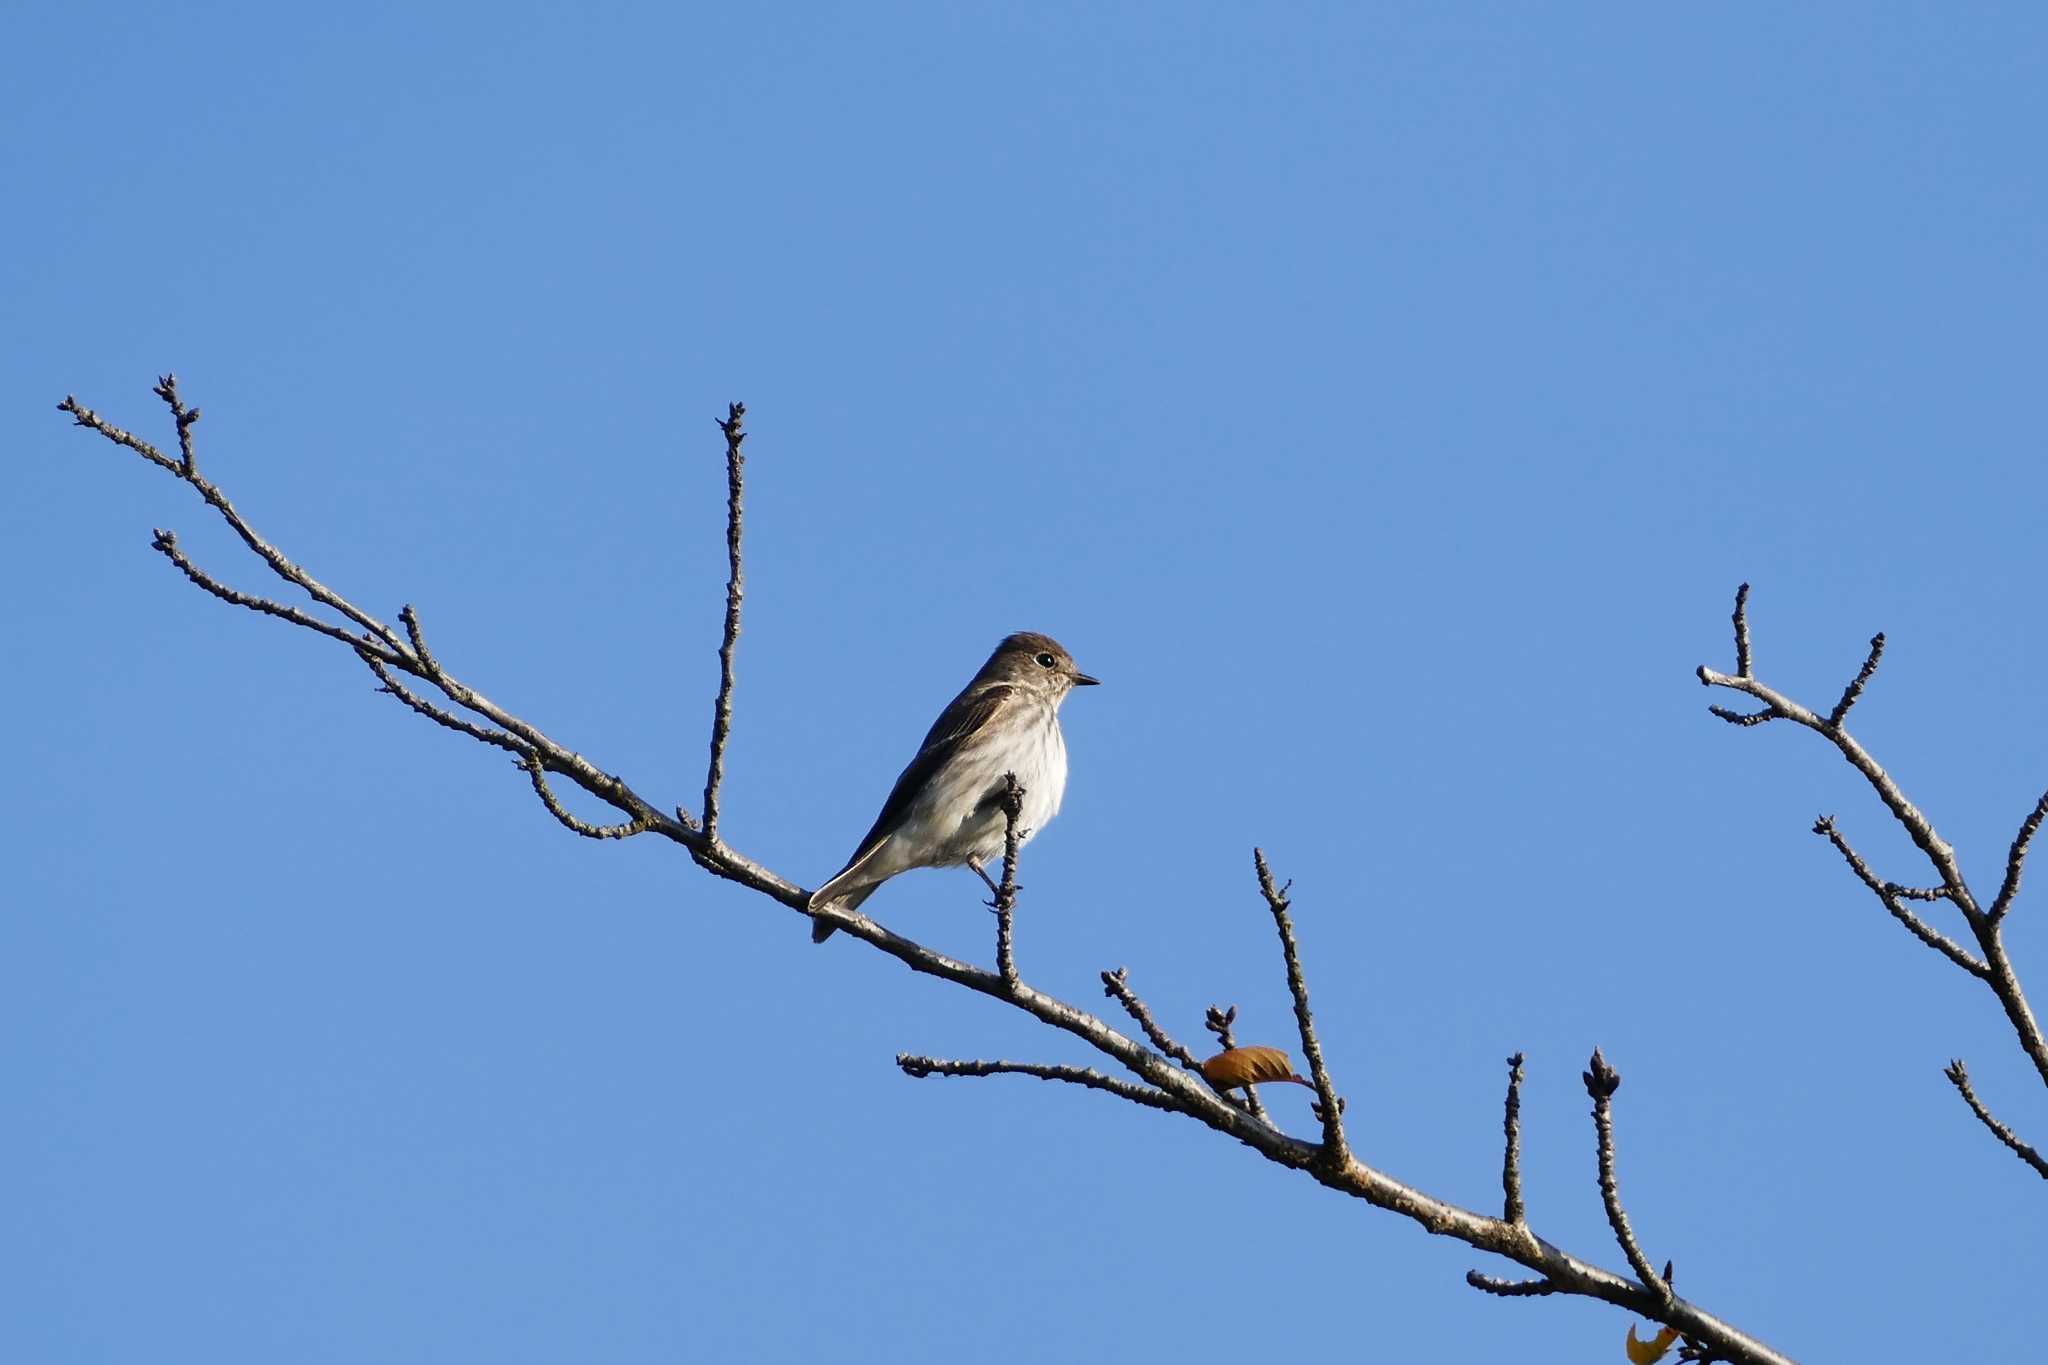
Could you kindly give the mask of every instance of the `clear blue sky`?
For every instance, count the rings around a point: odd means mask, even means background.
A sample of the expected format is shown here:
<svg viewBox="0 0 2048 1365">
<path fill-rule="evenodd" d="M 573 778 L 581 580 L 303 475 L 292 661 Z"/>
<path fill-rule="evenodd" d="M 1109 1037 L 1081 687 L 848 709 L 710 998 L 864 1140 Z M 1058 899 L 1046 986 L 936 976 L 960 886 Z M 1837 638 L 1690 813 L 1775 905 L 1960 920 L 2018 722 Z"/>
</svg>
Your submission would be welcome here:
<svg viewBox="0 0 2048 1365">
<path fill-rule="evenodd" d="M 1026 1080 L 909 1081 L 895 1051 L 1084 1060 L 1062 1039 L 713 882 L 668 845 L 579 842 L 551 823 L 503 758 L 408 717 L 333 647 L 200 597 L 147 547 L 160 525 L 231 582 L 270 584 L 185 488 L 63 422 L 64 393 L 167 440 L 149 383 L 174 368 L 203 410 L 201 459 L 261 528 L 370 609 L 417 601 L 444 661 L 655 797 L 696 804 L 715 672 L 723 403 L 751 406 L 750 587 L 726 832 L 744 850 L 809 886 L 837 868 L 930 718 L 1006 630 L 1048 630 L 1109 684 L 1070 703 L 1068 804 L 1025 861 L 1020 960 L 1042 988 L 1105 1009 L 1095 974 L 1120 964 L 1183 1038 L 1209 1002 L 1237 1002 L 1246 1039 L 1294 1046 L 1251 844 L 1291 877 L 1317 1005 L 1361 1154 L 1446 1198 L 1495 1207 L 1503 1056 L 1526 1050 L 1529 1207 L 1549 1239 L 1610 1265 L 1579 1072 L 1595 1043 L 1618 1065 L 1622 1181 L 1647 1249 L 1700 1302 L 1808 1360 L 2022 1359 L 2039 1353 L 2042 1183 L 1977 1129 L 1939 1074 L 1959 1054 L 2006 1118 L 2048 1141 L 2048 1105 L 1986 994 L 1889 922 L 1806 827 L 1829 811 L 1892 877 L 1921 871 L 1854 776 L 1810 734 L 1720 726 L 1690 670 L 1729 664 L 1728 599 L 1749 578 L 1763 675 L 1826 704 L 1883 628 L 1893 649 L 1857 720 L 1983 881 L 2048 776 L 2041 548 L 2048 17 L 2036 6 L 931 6 L 70 5 L 14 15 L 0 152 L 8 199 L 0 417 L 11 487 L 0 511 L 14 761 L 0 803 L 10 887 L 0 929 L 1 1356 L 30 1362 L 1384 1360 L 1618 1360 L 1623 1317 L 1586 1302 L 1500 1303 L 1461 1284 L 1473 1254 L 1275 1168 L 1188 1122 Z M 921 873 L 867 907 L 911 935 L 985 961 L 990 927 L 967 874 Z M 2022 969 L 2048 993 L 2048 871 L 2009 934 Z"/>
</svg>

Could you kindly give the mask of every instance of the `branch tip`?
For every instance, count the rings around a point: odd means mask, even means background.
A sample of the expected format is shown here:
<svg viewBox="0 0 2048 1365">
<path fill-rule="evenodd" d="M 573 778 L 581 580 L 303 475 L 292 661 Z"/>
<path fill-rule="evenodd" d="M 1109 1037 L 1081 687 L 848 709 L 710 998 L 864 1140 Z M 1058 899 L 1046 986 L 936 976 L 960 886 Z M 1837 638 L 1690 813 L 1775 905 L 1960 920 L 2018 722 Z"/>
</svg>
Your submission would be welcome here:
<svg viewBox="0 0 2048 1365">
<path fill-rule="evenodd" d="M 1342 1122 L 1345 1103 L 1336 1093 L 1327 1068 L 1312 1015 L 1287 895 L 1293 881 L 1277 887 L 1263 849 L 1254 847 L 1254 866 L 1260 890 L 1273 916 L 1281 945 L 1301 1044 L 1318 1097 L 1314 1112 L 1323 1129 L 1322 1156 L 1329 1163 L 1341 1164 L 1350 1158 Z"/>
<path fill-rule="evenodd" d="M 729 403 L 727 418 L 717 424 L 725 435 L 727 476 L 727 515 L 728 581 L 726 587 L 726 603 L 720 649 L 720 682 L 715 704 L 704 795 L 703 836 L 708 843 L 717 844 L 725 753 L 732 724 L 732 699 L 735 681 L 734 655 L 740 630 L 744 583 L 742 557 L 744 476 L 745 457 L 742 452 L 744 403 Z"/>
<path fill-rule="evenodd" d="M 1994 1116 L 1975 1094 L 1964 1060 L 1954 1058 L 1943 1072 L 1973 1113 L 1992 1135 L 2043 1178 L 2048 1180 L 2048 1159 L 2033 1147 L 2020 1139 L 2012 1129 Z"/>
<path fill-rule="evenodd" d="M 1526 1222 L 1520 1162 L 1520 1089 L 1524 1075 L 1524 1054 L 1518 1051 L 1507 1059 L 1509 1081 L 1505 1103 L 1503 1177 L 1504 1202 L 1503 1221 L 1519 1225 Z"/>
<path fill-rule="evenodd" d="M 1155 1048 L 1182 1065 L 1199 1073 L 1200 1061 L 1190 1050 L 1178 1042 L 1159 1025 L 1149 1009 L 1129 984 L 1127 969 L 1120 967 L 1112 971 L 1101 972 L 1105 996 L 1115 999 L 1142 1029 Z"/>
<path fill-rule="evenodd" d="M 401 607 L 399 616 L 417 660 L 422 666 L 428 678 L 438 682 L 443 676 L 441 667 L 426 644 L 417 612 L 412 604 L 408 603 Z"/>
<path fill-rule="evenodd" d="M 1641 1283 L 1665 1304 L 1672 1302 L 1670 1283 L 1656 1275 L 1637 1241 L 1619 1192 L 1613 1132 L 1612 1099 L 1622 1079 L 1596 1046 L 1583 1080 L 1593 1103 L 1599 1183 L 1604 1206 L 1612 1232 Z"/>
<path fill-rule="evenodd" d="M 2019 891 L 2025 862 L 2032 841 L 2048 817 L 2048 791 L 2044 791 L 2016 835 L 2009 849 L 2005 873 L 1999 890 L 1986 917 L 1993 926 L 1998 925 L 2010 909 Z"/>
<path fill-rule="evenodd" d="M 1238 1010 L 1234 1004 L 1226 1008 L 1212 1005 L 1207 1008 L 1203 1026 L 1216 1037 L 1220 1051 L 1229 1051 L 1238 1046 L 1232 1030 Z M 1247 1085 L 1241 1098 L 1225 1091 L 1218 1092 L 1226 1101 L 1240 1105 L 1256 1119 L 1271 1126 L 1271 1121 L 1258 1094 L 1256 1085 Z M 1196 1069 L 1199 1073 L 1201 1069 L 1197 1063 Z"/>
<path fill-rule="evenodd" d="M 1589 1069 L 1581 1074 L 1589 1096 L 1597 1101 L 1604 1101 L 1617 1092 L 1621 1081 L 1621 1076 L 1605 1059 L 1600 1049 L 1596 1047 L 1589 1063 Z"/>
<path fill-rule="evenodd" d="M 1737 661 L 1737 677 L 1748 680 L 1752 675 L 1752 652 L 1746 610 L 1750 587 L 1747 581 L 1738 586 L 1732 620 L 1734 631 Z"/>
<path fill-rule="evenodd" d="M 1876 671 L 1885 646 L 1886 636 L 1881 632 L 1872 637 L 1866 658 L 1855 677 L 1847 686 L 1828 719 L 1828 727 L 1838 730 Z"/>
</svg>

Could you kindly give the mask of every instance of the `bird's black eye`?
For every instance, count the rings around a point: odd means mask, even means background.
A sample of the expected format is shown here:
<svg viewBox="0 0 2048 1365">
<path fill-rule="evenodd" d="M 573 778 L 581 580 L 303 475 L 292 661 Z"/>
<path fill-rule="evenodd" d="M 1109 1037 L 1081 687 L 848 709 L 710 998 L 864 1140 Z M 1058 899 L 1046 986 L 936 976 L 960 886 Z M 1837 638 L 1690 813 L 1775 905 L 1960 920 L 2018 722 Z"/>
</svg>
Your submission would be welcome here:
<svg viewBox="0 0 2048 1365">
<path fill-rule="evenodd" d="M 1035 656 L 1035 661 L 1045 668 L 1050 669 L 1054 668 L 1056 664 L 1055 656 L 1048 652 L 1041 652 Z"/>
</svg>

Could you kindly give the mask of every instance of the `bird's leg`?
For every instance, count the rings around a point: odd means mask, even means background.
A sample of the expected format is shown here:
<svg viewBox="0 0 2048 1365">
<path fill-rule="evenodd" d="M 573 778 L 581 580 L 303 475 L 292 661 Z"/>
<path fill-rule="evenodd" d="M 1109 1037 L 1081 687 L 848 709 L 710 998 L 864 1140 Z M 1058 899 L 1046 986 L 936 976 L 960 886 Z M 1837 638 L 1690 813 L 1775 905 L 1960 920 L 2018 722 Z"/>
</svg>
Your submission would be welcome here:
<svg viewBox="0 0 2048 1365">
<path fill-rule="evenodd" d="M 977 858 L 970 856 L 966 859 L 966 863 L 984 883 L 993 895 L 998 894 L 999 890 L 998 886 L 989 876 Z"/>
</svg>

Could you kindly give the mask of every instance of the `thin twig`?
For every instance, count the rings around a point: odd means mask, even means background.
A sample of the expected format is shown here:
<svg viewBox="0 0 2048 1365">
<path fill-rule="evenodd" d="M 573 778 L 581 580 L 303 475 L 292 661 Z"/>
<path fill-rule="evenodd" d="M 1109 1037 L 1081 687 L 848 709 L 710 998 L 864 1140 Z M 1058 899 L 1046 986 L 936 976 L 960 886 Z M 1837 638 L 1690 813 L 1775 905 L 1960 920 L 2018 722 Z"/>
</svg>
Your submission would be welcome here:
<svg viewBox="0 0 2048 1365">
<path fill-rule="evenodd" d="M 1016 870 L 1023 834 L 1019 826 L 1024 789 L 1013 772 L 1006 772 L 1000 804 L 1005 816 L 1005 834 L 1002 878 L 996 888 L 992 904 L 997 920 L 996 956 L 999 975 L 1009 988 L 1016 989 L 1020 982 L 1014 958 L 1014 910 L 1019 888 L 1016 882 Z"/>
<path fill-rule="evenodd" d="M 1596 1128 L 1599 1182 L 1607 1217 L 1618 1244 L 1643 1285 L 1661 1298 L 1669 1299 L 1672 1293 L 1668 1282 L 1657 1276 L 1637 1242 L 1618 1190 L 1611 1109 L 1612 1098 L 1622 1078 L 1606 1061 L 1597 1047 L 1591 1058 L 1590 1069 L 1582 1074 L 1588 1094 L 1593 1100 L 1593 1116 Z"/>
<path fill-rule="evenodd" d="M 161 377 L 155 390 L 157 396 L 165 402 L 172 412 L 180 447 L 180 464 L 182 474 L 190 476 L 196 469 L 196 460 L 191 428 L 200 418 L 200 410 L 185 408 L 177 391 L 176 375 L 168 374 Z"/>
<path fill-rule="evenodd" d="M 1469 1286 L 1487 1293 L 1503 1297 L 1529 1297 L 1550 1295 L 1560 1292 L 1562 1287 L 1553 1281 L 1545 1279 L 1529 1280 L 1508 1280 L 1484 1274 L 1476 1270 L 1467 1270 L 1465 1278 Z"/>
<path fill-rule="evenodd" d="M 371 649 L 367 641 L 358 655 L 382 684 L 378 690 L 394 697 L 416 712 L 438 724 L 487 744 L 521 755 L 530 752 L 523 745 L 505 733 L 468 721 L 419 697 L 397 681 Z"/>
<path fill-rule="evenodd" d="M 1323 1149 L 1328 1160 L 1340 1164 L 1350 1157 L 1342 1120 L 1344 1102 L 1335 1092 L 1314 1024 L 1286 893 L 1293 883 L 1277 887 L 1262 849 L 1254 848 L 1255 870 L 1261 891 L 1273 915 L 1281 944 L 1301 1042 L 1318 1095 L 1318 1114 L 1323 1130 Z"/>
<path fill-rule="evenodd" d="M 1953 848 L 1939 836 L 1926 816 L 1908 800 L 1890 776 L 1846 730 L 1831 723 L 1808 708 L 1751 677 L 1722 674 L 1702 665 L 1696 672 L 1703 685 L 1722 687 L 1745 693 L 1764 703 L 1773 717 L 1787 719 L 1826 737 L 1862 775 L 1931 863 L 1954 902 L 1973 920 L 1979 912 L 1960 871 Z M 1716 714 L 1728 718 L 1723 708 L 1709 708 Z"/>
<path fill-rule="evenodd" d="M 58 405 L 81 425 L 188 483 L 222 514 L 246 545 L 283 577 L 302 586 L 318 601 L 364 627 L 365 636 L 355 636 L 292 608 L 227 589 L 185 561 L 180 567 L 195 584 L 219 598 L 306 628 L 346 646 L 358 658 L 367 653 L 386 666 L 385 682 L 397 671 L 432 682 L 455 706 L 495 726 L 511 739 L 460 723 L 449 727 L 516 753 L 527 748 L 543 756 L 548 770 L 567 777 L 595 797 L 683 847 L 700 867 L 723 879 L 747 887 L 793 909 L 804 909 L 807 891 L 724 844 L 709 844 L 679 805 L 671 817 L 621 781 L 442 669 L 430 678 L 423 662 L 385 626 L 305 573 L 241 519 L 217 488 L 195 474 L 190 475 L 153 445 L 110 423 L 72 397 Z M 445 726 L 453 716 L 397 686 L 391 693 L 421 714 Z M 176 547 L 174 536 L 161 550 Z"/>
<path fill-rule="evenodd" d="M 2017 836 L 2008 855 L 2005 880 L 1989 911 L 1981 908 L 1964 877 L 1954 849 L 1861 744 L 1833 717 L 1824 717 L 1750 676 L 1746 669 L 1732 676 L 1701 666 L 1696 672 L 1702 684 L 1741 692 L 1764 703 L 1768 712 L 1823 735 L 1860 774 L 1927 860 L 1938 877 L 1942 896 L 1956 907 L 1977 940 L 1981 960 L 1940 935 L 1905 909 L 1903 895 L 1873 875 L 1824 820 L 1815 829 L 1829 836 L 1857 874 L 1909 931 L 1965 970 L 1985 981 L 2001 1004 L 2019 1042 L 2044 1084 L 2048 1084 L 2048 1039 L 2029 1004 L 2001 939 L 2002 919 L 2017 891 L 2027 848 L 2043 817 L 2048 819 L 2048 796 L 2044 796 Z M 1879 651 L 1875 639 L 1865 670 L 1873 669 Z M 1746 591 L 1738 593 L 1738 616 L 1746 595 Z M 1917 893 L 1913 899 L 1932 899 Z"/>
<path fill-rule="evenodd" d="M 1234 1004 L 1226 1009 L 1212 1005 L 1206 1010 L 1205 1027 L 1216 1036 L 1221 1051 L 1229 1051 L 1237 1046 L 1233 1032 L 1233 1027 L 1237 1012 Z M 1242 1098 L 1223 1091 L 1217 1091 L 1227 1100 L 1244 1108 L 1262 1123 L 1271 1123 L 1270 1119 L 1258 1094 L 1256 1085 L 1248 1084 L 1243 1089 Z"/>
<path fill-rule="evenodd" d="M 344 643 L 359 652 L 367 649 L 377 653 L 386 663 L 403 664 L 401 659 L 388 653 L 376 641 L 365 641 L 343 628 L 311 616 L 301 609 L 226 586 L 197 567 L 179 546 L 176 532 L 157 528 L 153 533 L 152 547 L 171 561 L 189 581 L 220 600 L 263 614 L 270 615 Z"/>
<path fill-rule="evenodd" d="M 1994 925 L 2000 923 L 2011 907 L 2019 891 L 2024 864 L 2032 841 L 2048 815 L 2048 792 L 2044 792 L 2022 825 L 2009 850 L 2004 877 L 1993 904 L 1986 917 Z"/>
<path fill-rule="evenodd" d="M 1750 585 L 1745 582 L 1738 586 L 1732 618 L 1737 662 L 1737 676 L 1746 679 L 1752 676 L 1752 654 L 1746 608 Z"/>
<path fill-rule="evenodd" d="M 517 764 L 529 774 L 534 791 L 549 812 L 565 827 L 584 837 L 601 840 L 626 838 L 645 832 L 650 827 L 643 821 L 635 820 L 616 825 L 600 826 L 582 820 L 563 807 L 547 782 L 541 761 L 537 755 L 528 752 Z"/>
<path fill-rule="evenodd" d="M 1507 1059 L 1509 1070 L 1509 1083 L 1505 1102 L 1503 1179 L 1504 1197 L 1503 1220 L 1513 1224 L 1526 1223 L 1520 1160 L 1520 1089 L 1523 1078 L 1524 1054 L 1518 1051 Z"/>
<path fill-rule="evenodd" d="M 1881 632 L 1872 637 L 1868 654 L 1854 679 L 1849 683 L 1828 719 L 1829 727 L 1840 727 L 1877 668 L 1885 646 L 1886 636 Z"/>
<path fill-rule="evenodd" d="M 1832 816 L 1818 818 L 1813 827 L 1814 832 L 1828 839 L 1849 865 L 1852 871 L 1880 900 L 1887 910 L 1919 940 L 1974 976 L 1984 979 L 1988 977 L 1987 967 L 1959 944 L 1933 928 L 1903 903 L 1901 893 L 1907 890 L 1879 880 L 1837 828 Z M 1947 899 L 1946 888 L 1942 888 L 1940 896 L 1914 897 L 1918 899 Z"/>
<path fill-rule="evenodd" d="M 434 680 L 442 676 L 442 669 L 425 642 L 418 614 L 413 605 L 408 603 L 402 607 L 399 616 L 417 660 L 427 678 Z"/>
<path fill-rule="evenodd" d="M 919 1078 L 935 1075 L 959 1077 L 982 1077 L 999 1074 L 1018 1074 L 1075 1084 L 1103 1091 L 1145 1106 L 1172 1112 L 1183 1112 L 1183 1108 L 1172 1096 L 1153 1088 L 1104 1074 L 1091 1068 L 995 1060 L 949 1060 L 899 1052 L 896 1063 L 907 1075 Z"/>
<path fill-rule="evenodd" d="M 1763 724 L 1773 720 L 1783 718 L 1781 714 L 1772 709 L 1754 713 L 1742 713 L 1717 705 L 1710 705 L 1708 709 L 1710 713 L 1726 722 L 1739 727 L 1747 727 Z"/>
<path fill-rule="evenodd" d="M 231 528 L 278 576 L 306 591 L 314 600 L 337 611 L 399 653 L 405 652 L 391 628 L 344 600 L 254 532 L 220 490 L 193 468 L 168 458 L 154 446 L 102 421 L 94 412 L 67 396 L 59 408 L 71 414 L 77 424 L 94 430 L 107 439 L 132 450 L 186 482 L 227 521 Z"/>
<path fill-rule="evenodd" d="M 1106 970 L 1100 973 L 1105 995 L 1117 1000 L 1134 1021 L 1138 1023 L 1155 1048 L 1187 1067 L 1199 1071 L 1201 1062 L 1192 1052 L 1169 1035 L 1159 1026 L 1148 1008 L 1129 985 L 1126 968 L 1120 967 L 1112 971 Z"/>
<path fill-rule="evenodd" d="M 725 751 L 731 728 L 734 681 L 734 653 L 740 629 L 744 585 L 741 554 L 744 459 L 742 448 L 746 433 L 742 429 L 745 405 L 731 402 L 726 419 L 718 423 L 725 437 L 728 490 L 726 534 L 729 568 L 720 656 L 720 685 L 716 700 L 704 797 L 703 835 L 708 842 L 717 843 Z"/>
<path fill-rule="evenodd" d="M 58 409 L 72 416 L 76 425 L 93 430 L 107 439 L 130 450 L 178 477 L 187 477 L 179 462 L 167 457 L 151 443 L 105 421 L 94 411 L 78 403 L 75 396 L 68 395 L 57 405 Z"/>
<path fill-rule="evenodd" d="M 1946 1069 L 1944 1073 L 1976 1116 L 1995 1137 L 2044 1178 L 2048 1180 L 2048 1161 L 2034 1148 L 2017 1137 L 2012 1129 L 1996 1118 L 1980 1100 L 1975 1093 L 1964 1062 L 1955 1058 Z"/>
</svg>

